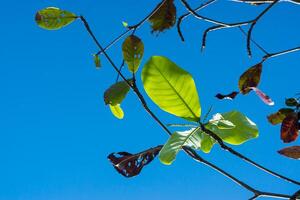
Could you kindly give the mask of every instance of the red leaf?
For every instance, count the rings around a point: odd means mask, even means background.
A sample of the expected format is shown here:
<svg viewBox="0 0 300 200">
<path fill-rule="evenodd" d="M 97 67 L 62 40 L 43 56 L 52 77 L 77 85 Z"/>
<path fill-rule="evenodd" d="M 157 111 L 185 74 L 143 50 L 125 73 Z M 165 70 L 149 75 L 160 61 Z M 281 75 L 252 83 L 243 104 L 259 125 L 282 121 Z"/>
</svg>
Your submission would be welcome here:
<svg viewBox="0 0 300 200">
<path fill-rule="evenodd" d="M 298 122 L 298 114 L 294 112 L 290 114 L 283 120 L 281 128 L 281 139 L 286 143 L 292 142 L 296 140 L 298 136 L 298 129 L 299 131 Z"/>
<path fill-rule="evenodd" d="M 277 152 L 284 156 L 295 159 L 300 159 L 300 146 L 290 146 L 292 147 L 288 147 L 283 149 Z"/>
<path fill-rule="evenodd" d="M 253 90 L 262 101 L 266 104 L 272 106 L 274 105 L 274 101 L 267 95 L 264 93 L 259 89 L 255 87 L 249 87 L 249 89 Z"/>
</svg>

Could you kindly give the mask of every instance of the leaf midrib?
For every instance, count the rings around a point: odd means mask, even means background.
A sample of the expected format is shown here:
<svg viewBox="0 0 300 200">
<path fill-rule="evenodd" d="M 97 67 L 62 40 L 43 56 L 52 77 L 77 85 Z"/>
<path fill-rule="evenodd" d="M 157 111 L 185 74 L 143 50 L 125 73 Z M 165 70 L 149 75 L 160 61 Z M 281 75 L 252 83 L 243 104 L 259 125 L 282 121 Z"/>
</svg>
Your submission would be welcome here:
<svg viewBox="0 0 300 200">
<path fill-rule="evenodd" d="M 192 110 L 188 105 L 187 103 L 181 96 L 177 91 L 172 85 L 169 81 L 159 69 L 155 63 L 153 63 L 153 64 L 157 70 L 167 82 L 169 86 L 174 90 L 172 91 L 176 91 L 175 92 L 182 101 L 184 104 L 195 118 L 196 119 L 200 118 L 192 111 Z"/>
</svg>

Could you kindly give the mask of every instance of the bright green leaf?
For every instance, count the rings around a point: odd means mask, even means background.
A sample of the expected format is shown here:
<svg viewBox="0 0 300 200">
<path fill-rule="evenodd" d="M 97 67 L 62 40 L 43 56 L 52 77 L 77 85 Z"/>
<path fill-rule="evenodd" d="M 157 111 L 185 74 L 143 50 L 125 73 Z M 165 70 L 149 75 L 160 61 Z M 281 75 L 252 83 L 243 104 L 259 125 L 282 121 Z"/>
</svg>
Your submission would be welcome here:
<svg viewBox="0 0 300 200">
<path fill-rule="evenodd" d="M 124 115 L 124 113 L 121 107 L 120 108 L 120 104 L 116 104 L 118 105 L 109 105 L 111 111 L 114 116 L 119 119 L 123 119 Z"/>
<path fill-rule="evenodd" d="M 124 21 L 122 21 L 122 25 L 126 28 L 128 27 L 128 23 Z"/>
<path fill-rule="evenodd" d="M 214 124 L 215 123 L 208 123 L 205 127 L 210 130 L 216 134 L 225 142 L 230 144 L 237 145 L 241 144 L 251 139 L 258 137 L 258 129 L 255 123 L 253 122 L 244 115 L 241 113 L 237 111 L 233 111 L 221 114 L 220 114 L 224 120 L 226 120 L 230 122 L 235 125 L 233 128 L 229 129 L 220 128 L 219 126 Z"/>
<path fill-rule="evenodd" d="M 176 156 L 181 149 L 185 146 L 187 146 L 196 149 L 200 149 L 206 153 L 209 153 L 211 149 L 215 142 L 212 138 L 206 135 L 206 133 L 202 132 L 198 126 L 197 128 L 193 128 L 189 130 L 180 132 L 179 131 L 172 134 L 167 142 L 160 151 L 159 156 L 160 161 L 164 164 L 169 165 L 175 160 Z"/>
<path fill-rule="evenodd" d="M 101 66 L 101 61 L 99 55 L 95 54 L 93 55 L 94 59 L 94 63 L 96 67 L 96 68 L 100 68 Z"/>
<path fill-rule="evenodd" d="M 62 10 L 58 9 L 60 8 L 52 7 L 48 7 L 37 12 L 35 18 L 36 23 L 42 28 L 49 30 L 56 30 L 61 28 L 73 22 L 77 17 L 76 15 L 68 11 Z"/>
<path fill-rule="evenodd" d="M 225 120 L 223 116 L 219 113 L 216 114 L 212 117 L 214 118 L 210 120 L 209 123 L 214 125 L 218 127 L 220 129 L 231 129 L 235 127 L 235 126 L 231 121 Z"/>
<path fill-rule="evenodd" d="M 192 121 L 199 121 L 201 111 L 199 99 L 196 87 L 193 79 L 191 75 L 187 72 L 179 67 L 174 63 L 167 58 L 160 56 L 154 56 L 146 63 L 142 72 L 142 81 L 146 92 L 151 99 L 163 110 L 167 112 L 182 118 Z"/>
<path fill-rule="evenodd" d="M 130 89 L 130 88 L 126 82 L 124 81 L 120 81 L 111 86 L 110 88 L 106 90 L 104 94 L 104 98 L 105 104 L 115 105 L 120 104 L 126 96 Z M 129 81 L 131 81 L 130 79 Z"/>
<path fill-rule="evenodd" d="M 129 70 L 134 73 L 137 71 L 144 53 L 144 45 L 140 38 L 134 35 L 130 35 L 130 36 L 126 38 L 122 46 L 123 57 L 125 61 L 128 66 Z"/>
</svg>

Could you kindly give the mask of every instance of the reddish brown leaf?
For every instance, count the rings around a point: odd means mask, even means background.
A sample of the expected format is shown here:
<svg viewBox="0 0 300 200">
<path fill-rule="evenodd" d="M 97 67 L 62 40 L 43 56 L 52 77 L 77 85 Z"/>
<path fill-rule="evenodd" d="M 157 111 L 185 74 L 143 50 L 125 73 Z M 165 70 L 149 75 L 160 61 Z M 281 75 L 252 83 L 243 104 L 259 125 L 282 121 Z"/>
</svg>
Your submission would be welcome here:
<svg viewBox="0 0 300 200">
<path fill-rule="evenodd" d="M 299 131 L 298 122 L 298 114 L 294 112 L 290 114 L 283 120 L 281 128 L 281 139 L 286 143 L 292 142 L 296 140 L 298 136 L 298 129 Z"/>
<path fill-rule="evenodd" d="M 240 93 L 236 91 L 233 92 L 229 94 L 225 95 L 218 93 L 216 96 L 216 98 L 221 99 L 219 100 L 226 99 L 232 100 Z"/>
<path fill-rule="evenodd" d="M 255 87 L 250 87 L 251 90 L 255 91 L 255 92 L 260 99 L 266 104 L 271 106 L 274 105 L 274 101 L 267 95 L 264 93 L 259 89 Z"/>
<path fill-rule="evenodd" d="M 251 87 L 257 87 L 260 81 L 261 74 L 262 70 L 262 65 L 263 64 L 259 63 L 250 68 L 241 75 L 239 81 L 238 85 L 241 93 L 243 94 L 247 94 L 248 93 L 251 91 Z"/>
<path fill-rule="evenodd" d="M 158 154 L 162 147 L 162 145 L 161 145 L 154 148 L 151 148 L 145 151 L 136 154 L 132 154 L 127 152 L 123 152 L 113 153 L 108 156 L 108 158 L 111 162 L 116 170 L 121 174 L 126 177 L 131 177 L 135 176 L 139 174 L 143 168 L 145 166 L 151 162 Z"/>
<path fill-rule="evenodd" d="M 174 2 L 174 0 L 168 0 L 162 5 L 159 4 L 160 8 L 149 18 L 149 20 L 151 24 L 152 32 L 161 32 L 174 26 L 176 22 L 176 8 Z"/>
<path fill-rule="evenodd" d="M 283 149 L 277 152 L 284 156 L 295 159 L 300 159 L 300 146 L 290 146 L 292 147 L 288 147 Z"/>
</svg>

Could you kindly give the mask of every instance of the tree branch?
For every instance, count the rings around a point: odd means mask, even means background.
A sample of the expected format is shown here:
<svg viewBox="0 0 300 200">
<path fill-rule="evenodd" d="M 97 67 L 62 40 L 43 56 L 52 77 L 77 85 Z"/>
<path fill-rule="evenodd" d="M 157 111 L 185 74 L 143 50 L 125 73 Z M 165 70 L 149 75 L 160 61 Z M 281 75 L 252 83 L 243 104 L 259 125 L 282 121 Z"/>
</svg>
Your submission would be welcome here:
<svg viewBox="0 0 300 200">
<path fill-rule="evenodd" d="M 143 96 L 140 92 L 136 84 L 135 78 L 134 80 L 132 84 L 131 84 L 121 72 L 110 57 L 106 52 L 97 39 L 93 33 L 88 23 L 84 17 L 80 15 L 80 18 L 84 25 L 87 31 L 90 35 L 98 47 L 103 53 L 113 68 L 128 85 L 134 92 L 137 96 L 144 108 L 148 113 L 164 130 L 168 135 L 172 134 L 168 129 L 160 120 L 151 110 L 148 106 Z M 192 149 L 189 147 L 183 147 L 183 150 L 195 160 L 202 163 L 219 172 L 223 175 L 229 178 L 236 183 L 241 186 L 250 191 L 255 195 L 272 197 L 277 198 L 283 198 L 287 199 L 291 198 L 291 196 L 273 193 L 262 192 L 255 189 L 241 181 L 215 165 L 205 160 Z M 238 156 L 240 154 L 236 152 L 235 152 Z M 222 139 L 220 144 L 223 143 Z M 203 128 L 202 125 L 201 128 Z M 281 177 L 283 176 L 278 176 Z"/>
</svg>

